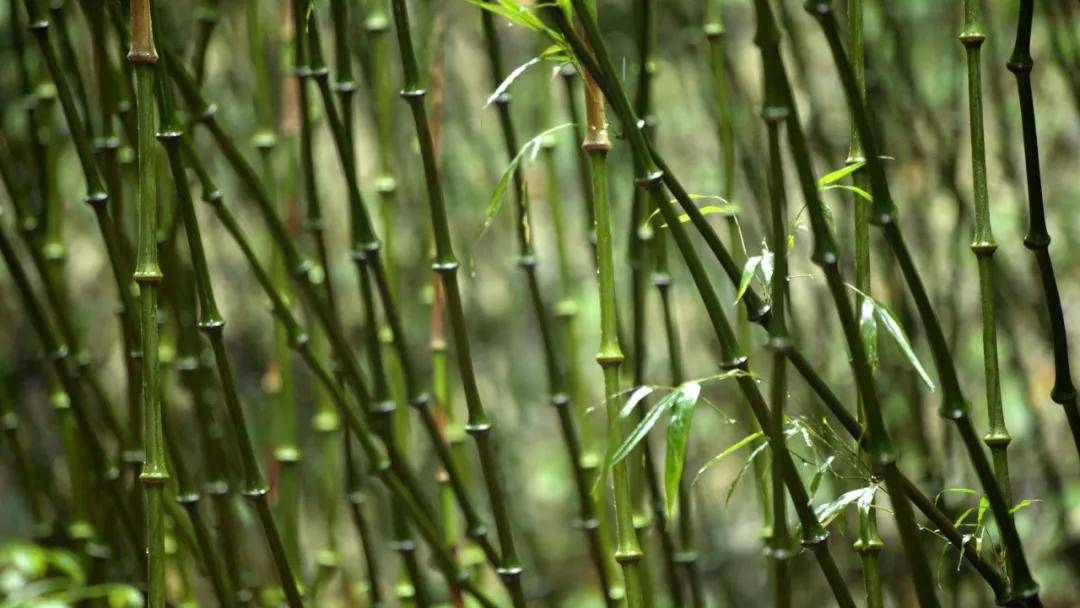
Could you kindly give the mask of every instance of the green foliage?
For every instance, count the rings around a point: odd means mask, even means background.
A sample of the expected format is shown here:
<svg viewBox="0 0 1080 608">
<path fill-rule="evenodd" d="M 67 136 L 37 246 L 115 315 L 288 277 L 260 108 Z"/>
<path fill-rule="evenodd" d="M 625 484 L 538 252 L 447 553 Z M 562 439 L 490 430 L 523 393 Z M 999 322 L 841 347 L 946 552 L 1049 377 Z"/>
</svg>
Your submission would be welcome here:
<svg viewBox="0 0 1080 608">
<path fill-rule="evenodd" d="M 113 583 L 88 585 L 86 572 L 79 556 L 66 550 L 50 548 L 24 542 L 12 542 L 0 546 L 0 608 L 61 608 L 80 605 L 88 601 L 103 600 L 109 608 L 135 608 L 145 605 L 138 590 L 127 584 Z"/>
</svg>

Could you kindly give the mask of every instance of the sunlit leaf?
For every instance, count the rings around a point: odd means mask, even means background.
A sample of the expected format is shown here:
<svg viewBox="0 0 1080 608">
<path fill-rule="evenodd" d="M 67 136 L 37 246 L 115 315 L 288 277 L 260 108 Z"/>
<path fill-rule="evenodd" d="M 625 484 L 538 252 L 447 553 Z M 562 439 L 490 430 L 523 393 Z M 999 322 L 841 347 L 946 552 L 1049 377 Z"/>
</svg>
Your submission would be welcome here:
<svg viewBox="0 0 1080 608">
<path fill-rule="evenodd" d="M 929 389 L 931 391 L 935 391 L 935 386 L 929 375 L 916 354 L 905 331 L 899 321 L 887 306 L 872 297 L 849 284 L 848 287 L 862 296 L 873 304 L 875 314 L 881 327 L 883 327 Z"/>
<path fill-rule="evenodd" d="M 844 184 L 833 184 L 822 188 L 826 190 L 840 189 L 852 192 L 869 202 L 873 202 L 873 197 L 871 193 L 857 186 Z"/>
<path fill-rule="evenodd" d="M 687 382 L 677 387 L 667 432 L 667 439 L 665 461 L 665 490 L 667 512 L 670 518 L 676 501 L 684 467 L 688 439 L 695 405 L 700 394 L 701 386 L 694 382 Z"/>
<path fill-rule="evenodd" d="M 768 448 L 768 442 L 762 442 L 759 446 L 754 449 L 744 463 L 735 478 L 730 485 L 725 497 L 725 507 L 729 502 L 735 490 L 755 459 Z"/>
<path fill-rule="evenodd" d="M 752 281 L 757 268 L 761 264 L 763 257 L 760 255 L 748 258 L 743 269 L 735 299 L 736 304 L 742 299 L 749 287 Z"/>
<path fill-rule="evenodd" d="M 860 336 L 865 353 L 872 371 L 876 369 L 878 364 L 877 339 L 877 322 L 875 316 L 875 308 L 873 302 L 867 298 L 861 301 L 859 321 Z"/>
<path fill-rule="evenodd" d="M 474 241 L 473 246 L 482 239 L 494 221 L 502 207 L 507 189 L 515 173 L 525 157 L 531 158 L 540 147 L 544 138 L 554 132 L 572 126 L 573 123 L 565 123 L 546 130 L 532 138 L 524 145 L 507 166 L 485 208 L 485 217 L 481 231 Z"/>
<path fill-rule="evenodd" d="M 834 183 L 855 172 L 866 164 L 865 159 L 857 162 L 849 164 L 842 168 L 833 171 L 820 178 L 818 182 L 818 189 L 824 189 L 828 185 Z"/>
<path fill-rule="evenodd" d="M 628 417 L 633 410 L 643 399 L 654 391 L 656 387 L 649 385 L 644 385 L 635 389 L 628 399 L 623 407 L 620 411 L 620 417 L 624 418 Z"/>
<path fill-rule="evenodd" d="M 1028 507 L 1033 504 L 1041 501 L 1037 499 L 1024 499 L 1015 505 L 1010 509 L 1010 514 L 1016 513 L 1018 511 Z"/>
<path fill-rule="evenodd" d="M 846 492 L 833 501 L 822 504 L 815 508 L 815 513 L 822 526 L 828 526 L 843 510 L 847 506 L 862 500 L 870 500 L 879 487 L 876 484 Z"/>
<path fill-rule="evenodd" d="M 699 468 L 690 484 L 695 485 L 703 474 L 710 468 L 728 456 L 736 452 L 747 445 L 763 437 L 763 433 L 760 430 L 745 437 L 711 458 Z"/>
<path fill-rule="evenodd" d="M 506 77 L 486 100 L 483 107 L 487 108 L 509 89 L 513 82 L 523 74 L 531 67 L 541 62 L 541 57 L 534 57 L 525 63 L 519 66 L 509 73 Z"/>
<path fill-rule="evenodd" d="M 736 215 L 740 210 L 739 205 L 728 201 L 722 197 L 714 195 L 691 194 L 687 196 L 692 200 L 713 201 L 723 203 L 719 205 L 707 205 L 697 208 L 701 215 L 710 215 L 714 214 L 731 215 Z M 650 226 L 656 217 L 660 215 L 660 209 L 654 209 L 642 224 L 645 227 Z M 679 214 L 680 223 L 685 223 L 691 220 L 689 214 Z M 668 202 L 673 205 L 677 204 L 678 200 L 673 198 Z M 666 223 L 661 225 L 662 228 L 668 228 Z"/>
</svg>

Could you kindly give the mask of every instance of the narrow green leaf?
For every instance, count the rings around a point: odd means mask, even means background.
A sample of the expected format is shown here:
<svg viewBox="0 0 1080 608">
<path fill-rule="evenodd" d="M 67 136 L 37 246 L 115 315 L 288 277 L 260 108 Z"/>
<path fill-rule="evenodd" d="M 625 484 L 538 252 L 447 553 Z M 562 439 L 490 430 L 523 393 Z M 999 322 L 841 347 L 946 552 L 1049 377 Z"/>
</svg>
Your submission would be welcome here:
<svg viewBox="0 0 1080 608">
<path fill-rule="evenodd" d="M 605 467 L 609 469 L 627 457 L 632 450 L 636 448 L 661 417 L 672 405 L 674 401 L 669 394 L 650 409 L 639 424 L 635 427 L 620 446 L 611 455 Z"/>
<path fill-rule="evenodd" d="M 1016 513 L 1018 511 L 1028 507 L 1033 504 L 1041 501 L 1037 499 L 1024 499 L 1015 505 L 1010 509 L 1010 514 Z"/>
<path fill-rule="evenodd" d="M 845 166 L 845 167 L 835 170 L 821 177 L 818 182 L 818 189 L 824 189 L 828 185 L 838 181 L 860 169 L 867 163 L 863 160 Z"/>
<path fill-rule="evenodd" d="M 708 460 L 697 472 L 690 485 L 695 485 L 703 474 L 714 465 L 723 459 L 763 436 L 763 432 L 759 431 L 747 436 L 730 446 L 720 453 Z"/>
<path fill-rule="evenodd" d="M 871 193 L 857 186 L 844 184 L 833 184 L 823 188 L 824 190 L 843 189 L 854 193 L 869 202 L 873 202 L 873 197 Z"/>
<path fill-rule="evenodd" d="M 851 285 L 847 283 L 848 287 L 866 299 L 873 303 L 876 315 L 880 324 L 887 332 L 926 385 L 932 392 L 936 388 L 928 373 L 916 355 L 908 337 L 900 322 L 886 305 Z"/>
<path fill-rule="evenodd" d="M 749 287 L 753 279 L 756 270 L 763 260 L 761 255 L 749 257 L 743 269 L 734 304 L 737 304 L 745 294 Z"/>
<path fill-rule="evenodd" d="M 702 215 L 720 214 L 727 215 L 737 215 L 740 210 L 740 206 L 734 202 L 730 202 L 722 197 L 714 195 L 689 194 L 690 200 L 716 201 L 722 203 L 721 205 L 708 205 L 698 208 Z M 643 227 L 651 225 L 653 221 L 660 213 L 660 209 L 654 209 L 642 224 Z M 690 219 L 688 213 L 679 215 L 680 223 L 687 223 Z M 669 202 L 673 205 L 678 203 L 677 199 L 672 198 Z M 669 226 L 666 223 L 661 226 L 665 228 Z"/>
<path fill-rule="evenodd" d="M 532 157 L 534 151 L 538 149 L 545 137 L 554 132 L 572 126 L 574 123 L 565 123 L 546 130 L 535 136 L 524 145 L 506 167 L 496 187 L 485 208 L 485 217 L 480 234 L 473 240 L 473 247 L 481 240 L 494 221 L 502 207 L 505 198 L 505 194 L 515 172 L 526 157 Z"/>
<path fill-rule="evenodd" d="M 518 78 L 534 65 L 540 62 L 542 58 L 538 56 L 533 58 L 511 71 L 487 99 L 483 107 L 486 108 L 496 101 L 513 83 Z"/>
<path fill-rule="evenodd" d="M 930 391 L 935 391 L 935 386 L 929 375 L 917 357 L 906 333 L 899 321 L 888 308 L 879 302 L 874 301 L 877 315 L 882 325 L 892 338 L 926 385 Z"/>
<path fill-rule="evenodd" d="M 670 517 L 674 509 L 685 464 L 685 459 L 689 434 L 695 405 L 701 391 L 701 386 L 694 382 L 687 382 L 677 387 L 671 416 L 667 431 L 667 439 L 665 461 L 665 491 L 667 512 Z"/>
<path fill-rule="evenodd" d="M 762 442 L 761 445 L 757 446 L 751 453 L 740 469 L 735 478 L 730 485 L 725 497 L 725 506 L 729 503 L 730 499 L 741 480 L 750 468 L 753 461 L 768 448 L 768 442 Z"/>
</svg>

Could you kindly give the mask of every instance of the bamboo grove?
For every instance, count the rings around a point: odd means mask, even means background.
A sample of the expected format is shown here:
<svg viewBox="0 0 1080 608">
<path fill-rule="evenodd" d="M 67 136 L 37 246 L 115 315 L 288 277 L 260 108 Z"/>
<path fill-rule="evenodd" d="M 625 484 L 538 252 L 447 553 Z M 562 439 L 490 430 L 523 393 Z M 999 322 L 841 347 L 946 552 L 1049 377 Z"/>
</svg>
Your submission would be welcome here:
<svg viewBox="0 0 1080 608">
<path fill-rule="evenodd" d="M 0 606 L 597 606 L 614 607 L 811 606 L 1075 606 L 1080 596 L 1080 414 L 1069 349 L 1078 281 L 1075 222 L 1080 134 L 1080 7 L 1068 0 L 905 2 L 798 0 L 235 0 L 3 0 L 0 87 L 0 321 L 8 339 L 0 350 L 0 489 Z"/>
</svg>

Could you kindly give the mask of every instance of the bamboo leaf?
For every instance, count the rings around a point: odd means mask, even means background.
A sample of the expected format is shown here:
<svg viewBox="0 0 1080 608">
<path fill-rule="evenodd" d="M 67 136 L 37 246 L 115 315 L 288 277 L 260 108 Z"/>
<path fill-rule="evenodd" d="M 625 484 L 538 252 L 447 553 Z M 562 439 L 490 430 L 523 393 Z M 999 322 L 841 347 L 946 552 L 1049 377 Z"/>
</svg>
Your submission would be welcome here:
<svg viewBox="0 0 1080 608">
<path fill-rule="evenodd" d="M 701 390 L 700 385 L 695 382 L 687 382 L 677 387 L 667 432 L 665 463 L 665 492 L 667 513 L 670 518 L 676 501 L 684 467 L 688 440 L 694 409 Z"/>
<path fill-rule="evenodd" d="M 505 198 L 506 191 L 516 171 L 526 157 L 531 157 L 540 146 L 544 138 L 550 134 L 573 125 L 573 123 L 564 123 L 546 130 L 535 136 L 527 142 L 523 146 L 507 166 L 485 208 L 485 216 L 481 232 L 473 241 L 473 248 L 481 240 L 495 220 L 503 205 Z"/>
<path fill-rule="evenodd" d="M 860 337 L 872 371 L 876 369 L 878 364 L 877 339 L 878 326 L 875 316 L 875 308 L 873 302 L 868 299 L 863 299 L 860 308 L 859 326 L 860 330 Z"/>
<path fill-rule="evenodd" d="M 661 417 L 673 405 L 672 392 L 660 401 L 649 410 L 639 424 L 629 433 L 624 441 L 610 456 L 604 468 L 609 469 L 627 457 L 632 450 L 640 443 Z"/>
<path fill-rule="evenodd" d="M 873 202 L 873 197 L 871 193 L 857 186 L 844 184 L 834 184 L 832 185 L 826 186 L 822 189 L 824 190 L 843 189 L 854 193 L 869 202 Z"/>
<path fill-rule="evenodd" d="M 513 82 L 523 74 L 531 67 L 543 60 L 539 56 L 533 58 L 511 71 L 487 99 L 483 107 L 487 108 L 509 89 Z"/>
<path fill-rule="evenodd" d="M 935 390 L 935 386 L 914 351 L 907 335 L 899 321 L 888 308 L 879 302 L 874 301 L 877 315 L 881 323 L 924 382 L 931 392 Z"/>
<path fill-rule="evenodd" d="M 725 506 L 729 503 L 730 499 L 739 483 L 749 469 L 753 461 L 768 448 L 768 442 L 762 442 L 759 446 L 754 449 L 744 463 L 733 481 L 729 487 L 725 497 Z"/>
<path fill-rule="evenodd" d="M 936 388 L 928 373 L 916 355 L 908 337 L 899 321 L 888 307 L 871 296 L 848 284 L 848 287 L 873 304 L 875 313 L 880 324 L 887 332 L 926 385 L 932 392 Z"/>
<path fill-rule="evenodd" d="M 1015 505 L 1010 509 L 1010 514 L 1016 513 L 1018 511 L 1028 507 L 1033 504 L 1041 501 L 1037 499 L 1024 499 Z"/>
<path fill-rule="evenodd" d="M 643 399 L 654 391 L 656 387 L 649 385 L 644 385 L 635 389 L 628 399 L 626 403 L 620 411 L 620 417 L 624 418 L 628 417 L 633 410 Z"/>
<path fill-rule="evenodd" d="M 745 437 L 711 458 L 697 471 L 690 485 L 696 485 L 700 477 L 710 468 L 728 456 L 736 452 L 745 446 L 762 437 L 763 433 L 760 430 Z"/>
<path fill-rule="evenodd" d="M 738 303 L 745 294 L 749 287 L 753 279 L 756 270 L 762 261 L 763 257 L 759 255 L 748 258 L 743 270 L 734 303 Z"/>
<path fill-rule="evenodd" d="M 836 457 L 834 456 L 829 456 L 819 464 L 809 485 L 809 490 L 810 498 L 813 499 L 827 471 L 831 470 L 831 466 Z"/>
<path fill-rule="evenodd" d="M 855 172 L 867 164 L 864 159 L 828 173 L 819 179 L 818 184 L 818 188 L 824 190 L 827 185 L 834 183 Z"/>
<path fill-rule="evenodd" d="M 843 510 L 847 506 L 862 500 L 867 500 L 871 499 L 878 488 L 876 484 L 846 492 L 835 500 L 818 506 L 815 510 L 815 514 L 822 525 L 827 527 Z"/>
<path fill-rule="evenodd" d="M 736 215 L 740 210 L 740 206 L 734 202 L 730 202 L 722 197 L 714 195 L 689 194 L 689 198 L 692 200 L 713 201 L 723 203 L 720 205 L 708 205 L 697 208 L 702 215 L 722 214 L 725 215 Z M 660 213 L 660 209 L 654 209 L 642 224 L 643 229 L 647 228 Z M 681 214 L 679 217 L 680 223 L 687 223 L 690 219 L 689 214 Z M 669 202 L 673 205 L 678 203 L 677 199 L 672 198 Z M 662 228 L 668 228 L 666 223 L 661 225 Z"/>
</svg>

